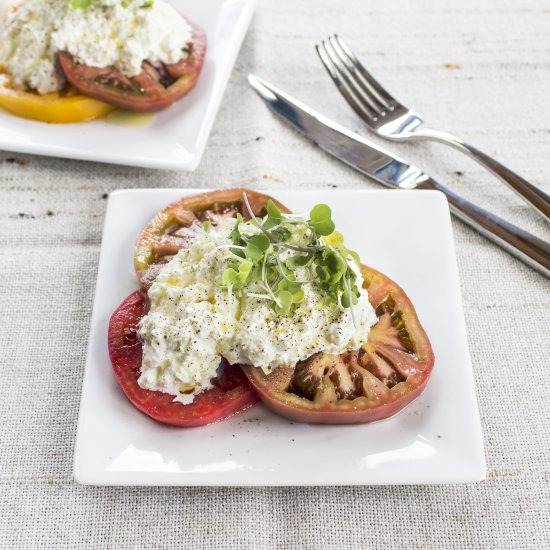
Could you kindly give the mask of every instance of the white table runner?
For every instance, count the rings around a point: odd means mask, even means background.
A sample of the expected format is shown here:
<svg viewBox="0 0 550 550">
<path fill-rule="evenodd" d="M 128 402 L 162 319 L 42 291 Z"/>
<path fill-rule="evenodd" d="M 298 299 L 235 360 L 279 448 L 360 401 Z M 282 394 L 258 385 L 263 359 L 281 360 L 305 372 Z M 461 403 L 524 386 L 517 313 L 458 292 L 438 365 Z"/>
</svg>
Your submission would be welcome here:
<svg viewBox="0 0 550 550">
<path fill-rule="evenodd" d="M 377 186 L 321 152 L 272 117 L 247 86 L 246 75 L 253 71 L 355 130 L 368 133 L 340 97 L 318 61 L 312 45 L 330 33 L 339 32 L 394 94 L 442 127 L 468 138 L 550 193 L 550 62 L 550 7 L 539 0 L 392 1 L 262 0 L 234 71 L 201 166 L 194 174 L 154 171 L 0 153 L 0 405 L 2 425 L 0 432 L 0 548 L 367 548 L 543 548 L 550 541 L 549 436 L 550 282 L 456 221 L 455 232 L 467 324 L 486 445 L 488 479 L 477 485 L 428 487 L 228 489 L 82 488 L 72 481 L 72 455 L 106 196 L 111 190 L 128 187 L 212 187 L 238 185 L 272 189 L 311 188 L 373 188 Z M 509 190 L 463 156 L 436 144 L 391 147 L 465 196 L 544 238 L 550 238 L 550 228 Z M 396 247 L 411 246 L 405 234 Z"/>
</svg>

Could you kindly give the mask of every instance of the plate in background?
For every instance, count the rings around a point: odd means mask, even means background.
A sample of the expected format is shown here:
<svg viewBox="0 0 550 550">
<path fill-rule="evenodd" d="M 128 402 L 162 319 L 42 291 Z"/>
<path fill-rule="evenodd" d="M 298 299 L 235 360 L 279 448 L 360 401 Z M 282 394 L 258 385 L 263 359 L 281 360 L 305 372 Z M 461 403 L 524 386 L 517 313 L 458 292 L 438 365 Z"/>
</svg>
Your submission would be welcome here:
<svg viewBox="0 0 550 550">
<path fill-rule="evenodd" d="M 171 0 L 171 4 L 181 13 L 201 26 L 207 34 L 208 47 L 202 72 L 194 89 L 186 96 L 166 110 L 146 119 L 145 125 L 122 123 L 121 116 L 114 115 L 106 119 L 76 124 L 50 124 L 19 118 L 0 109 L 0 150 L 153 168 L 194 170 L 199 163 L 237 55 L 254 11 L 256 0 L 206 0 L 199 2 L 188 0 Z M 136 117 L 130 120 L 143 121 L 143 117 Z"/>
<path fill-rule="evenodd" d="M 98 485 L 233 485 L 237 486 L 411 484 L 474 482 L 485 477 L 485 460 L 471 364 L 468 349 L 448 205 L 444 196 L 437 191 L 313 191 L 272 193 L 293 211 L 308 211 L 316 202 L 330 203 L 336 227 L 345 235 L 347 245 L 358 252 L 364 262 L 387 274 L 406 290 L 432 343 L 437 362 L 424 393 L 395 417 L 377 423 L 353 426 L 320 426 L 294 423 L 276 415 L 260 404 L 240 414 L 210 426 L 189 429 L 168 427 L 151 420 L 131 405 L 116 382 L 108 356 L 107 331 L 109 317 L 123 299 L 138 288 L 132 264 L 134 242 L 142 227 L 163 207 L 191 190 L 128 190 L 112 192 L 106 215 L 75 450 L 74 475 L 80 483 Z"/>
</svg>

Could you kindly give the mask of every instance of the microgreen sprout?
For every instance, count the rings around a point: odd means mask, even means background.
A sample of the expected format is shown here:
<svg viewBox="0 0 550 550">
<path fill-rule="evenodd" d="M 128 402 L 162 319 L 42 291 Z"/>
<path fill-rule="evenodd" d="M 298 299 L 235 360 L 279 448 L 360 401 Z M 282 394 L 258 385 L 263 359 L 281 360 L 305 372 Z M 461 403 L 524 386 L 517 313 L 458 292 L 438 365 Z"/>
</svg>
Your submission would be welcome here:
<svg viewBox="0 0 550 550">
<path fill-rule="evenodd" d="M 88 10 L 93 4 L 94 0 L 66 0 L 68 6 L 72 9 L 77 9 Z M 153 8 L 154 0 L 144 0 L 142 4 L 139 7 L 142 9 L 148 9 Z M 133 0 L 121 0 L 121 6 L 124 8 L 129 8 Z"/>
<path fill-rule="evenodd" d="M 237 220 L 229 237 L 231 243 L 218 246 L 228 249 L 239 263 L 230 266 L 223 272 L 222 283 L 230 295 L 234 293 L 271 301 L 275 311 L 283 316 L 289 316 L 293 307 L 304 300 L 304 284 L 311 283 L 319 286 L 324 296 L 324 304 L 349 308 L 355 326 L 353 308 L 360 294 L 355 282 L 357 275 L 348 263 L 350 257 L 359 265 L 359 258 L 356 253 L 345 248 L 342 234 L 336 231 L 330 207 L 324 204 L 315 205 L 309 214 L 309 218 L 283 214 L 273 201 L 269 200 L 266 206 L 266 215 L 261 219 L 256 216 L 251 207 L 247 195 L 243 192 L 243 203 L 250 220 L 245 222 L 241 214 L 237 214 Z M 255 285 L 254 292 L 249 288 Z"/>
</svg>

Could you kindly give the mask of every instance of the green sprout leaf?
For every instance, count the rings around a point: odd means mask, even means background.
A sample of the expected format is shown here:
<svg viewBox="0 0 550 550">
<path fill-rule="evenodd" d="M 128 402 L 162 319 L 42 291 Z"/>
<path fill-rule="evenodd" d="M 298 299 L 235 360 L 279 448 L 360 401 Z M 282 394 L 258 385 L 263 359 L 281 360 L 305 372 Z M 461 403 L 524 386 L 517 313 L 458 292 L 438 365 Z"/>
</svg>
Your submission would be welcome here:
<svg viewBox="0 0 550 550">
<path fill-rule="evenodd" d="M 250 274 L 253 267 L 253 263 L 249 261 L 246 261 L 239 264 L 238 269 L 239 278 L 243 285 Z"/>
<path fill-rule="evenodd" d="M 245 261 L 236 266 L 231 266 L 224 271 L 222 275 L 222 286 L 236 290 L 241 290 L 246 284 L 253 267 L 253 263 L 250 261 Z"/>
<path fill-rule="evenodd" d="M 280 210 L 275 204 L 272 199 L 269 199 L 267 203 L 267 213 L 269 217 L 275 220 L 278 220 L 280 224 L 282 219 L 282 215 Z"/>
<path fill-rule="evenodd" d="M 280 242 L 284 242 L 288 241 L 291 237 L 292 235 L 291 231 L 287 228 L 283 226 L 278 226 L 280 227 L 277 227 L 271 232 L 273 236 L 276 240 Z"/>
<path fill-rule="evenodd" d="M 331 274 L 329 270 L 326 266 L 322 265 L 317 265 L 316 268 L 316 273 L 321 283 L 329 283 L 331 276 Z"/>
<path fill-rule="evenodd" d="M 239 227 L 243 222 L 243 218 L 241 214 L 237 212 L 237 216 L 236 218 L 237 220 L 229 236 L 229 239 L 236 245 L 241 245 L 243 241 L 242 242 L 242 237 L 240 233 Z"/>
<path fill-rule="evenodd" d="M 260 264 L 254 264 L 254 265 L 250 273 L 249 279 L 248 280 L 248 284 L 252 284 L 257 283 L 262 281 L 262 265 Z"/>
<path fill-rule="evenodd" d="M 357 253 L 357 252 L 350 250 L 346 250 L 349 255 L 351 256 L 354 261 L 356 265 L 360 270 L 361 267 L 361 261 L 359 256 Z"/>
<path fill-rule="evenodd" d="M 207 233 L 209 233 L 211 229 L 212 225 L 212 224 L 210 220 L 206 220 L 203 224 L 203 230 Z"/>
<path fill-rule="evenodd" d="M 324 264 L 328 270 L 330 274 L 330 278 L 329 279 L 332 284 L 336 284 L 342 277 L 348 268 L 347 263 L 339 253 L 333 250 L 329 249 L 325 249 L 322 253 L 322 259 Z"/>
<path fill-rule="evenodd" d="M 323 301 L 324 305 L 330 305 L 337 304 L 338 302 L 338 295 L 336 292 L 332 291 L 332 292 L 325 289 L 324 294 Z"/>
<path fill-rule="evenodd" d="M 287 291 L 283 290 L 284 291 L 279 292 L 277 298 L 281 306 L 275 304 L 275 311 L 279 314 L 283 316 L 288 316 L 293 302 L 293 297 L 291 293 Z"/>
<path fill-rule="evenodd" d="M 347 308 L 351 307 L 350 306 L 350 293 L 345 291 L 344 291 L 341 296 L 341 303 L 342 307 Z M 352 292 L 351 295 L 352 305 L 356 305 L 358 301 L 358 299 L 356 295 Z"/>
<path fill-rule="evenodd" d="M 298 254 L 291 257 L 287 260 L 286 265 L 289 269 L 295 270 L 297 268 L 301 267 L 305 267 L 314 257 L 310 254 L 302 255 Z"/>
<path fill-rule="evenodd" d="M 304 297 L 304 292 L 303 288 L 300 288 L 300 289 L 293 293 L 292 294 L 292 302 L 293 304 L 297 304 L 303 301 Z"/>
<path fill-rule="evenodd" d="M 238 272 L 232 268 L 227 268 L 222 275 L 222 285 L 227 288 L 231 288 L 237 283 L 238 279 Z"/>
<path fill-rule="evenodd" d="M 254 261 L 258 261 L 261 260 L 271 247 L 271 243 L 268 237 L 265 234 L 261 233 L 250 238 L 246 246 L 245 253 L 246 257 Z"/>
<path fill-rule="evenodd" d="M 267 212 L 267 216 L 264 221 L 262 225 L 264 229 L 268 230 L 279 225 L 282 221 L 282 215 L 279 209 L 271 199 L 269 199 L 266 208 Z"/>
<path fill-rule="evenodd" d="M 93 0 L 66 0 L 68 5 L 72 9 L 81 9 L 85 10 L 89 9 L 92 4 Z"/>
<path fill-rule="evenodd" d="M 282 279 L 278 285 L 278 291 L 288 291 L 293 295 L 299 293 L 302 289 L 302 283 L 286 279 Z"/>
<path fill-rule="evenodd" d="M 329 206 L 325 204 L 319 204 L 314 206 L 310 213 L 310 221 L 317 234 L 321 236 L 327 236 L 334 232 L 335 226 L 331 218 L 331 210 Z"/>
<path fill-rule="evenodd" d="M 324 237 L 325 244 L 334 248 L 339 248 L 337 249 L 343 248 L 344 243 L 344 239 L 342 234 L 338 231 L 334 231 L 329 235 Z"/>
</svg>

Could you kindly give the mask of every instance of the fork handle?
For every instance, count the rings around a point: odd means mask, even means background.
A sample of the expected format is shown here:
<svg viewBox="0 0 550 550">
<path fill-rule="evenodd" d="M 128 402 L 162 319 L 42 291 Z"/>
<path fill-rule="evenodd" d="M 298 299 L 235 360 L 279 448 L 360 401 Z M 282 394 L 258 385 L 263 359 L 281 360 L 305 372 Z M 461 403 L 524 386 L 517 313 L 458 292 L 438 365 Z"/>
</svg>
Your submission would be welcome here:
<svg viewBox="0 0 550 550">
<path fill-rule="evenodd" d="M 542 214 L 548 220 L 550 220 L 550 196 L 545 193 L 511 170 L 478 149 L 457 137 L 450 134 L 429 128 L 421 128 L 415 131 L 415 135 L 422 138 L 433 140 L 450 145 L 468 155 L 499 178 Z"/>
<path fill-rule="evenodd" d="M 537 270 L 550 279 L 550 243 L 539 238 L 498 217 L 455 194 L 428 176 L 424 176 L 415 188 L 438 190 L 445 194 L 449 202 L 451 211 L 461 220 L 497 244 L 528 265 Z"/>
</svg>

